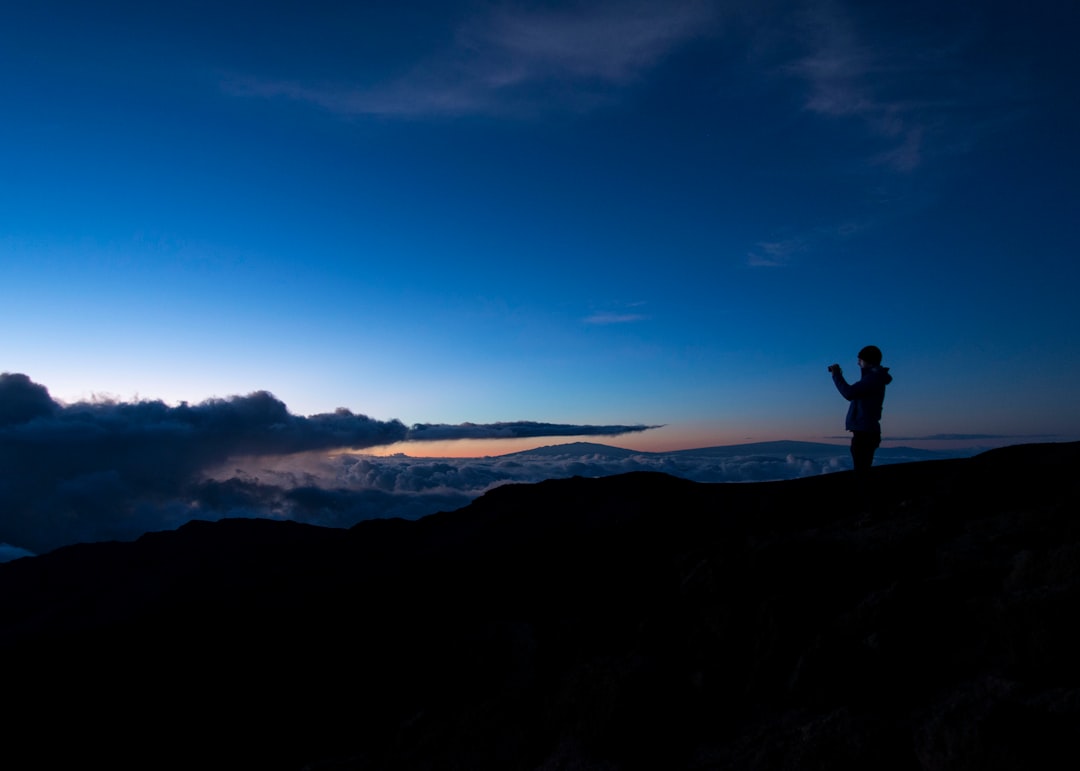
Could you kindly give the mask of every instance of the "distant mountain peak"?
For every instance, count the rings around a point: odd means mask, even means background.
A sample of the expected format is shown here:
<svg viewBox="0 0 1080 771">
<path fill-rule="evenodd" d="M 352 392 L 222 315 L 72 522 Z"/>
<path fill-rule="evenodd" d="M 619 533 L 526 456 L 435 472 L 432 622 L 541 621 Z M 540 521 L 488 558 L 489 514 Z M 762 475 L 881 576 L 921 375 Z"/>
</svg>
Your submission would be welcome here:
<svg viewBox="0 0 1080 771">
<path fill-rule="evenodd" d="M 645 454 L 649 453 L 621 448 L 594 442 L 573 442 L 555 445 L 550 445 L 508 454 L 500 457 L 522 457 L 527 456 L 562 457 L 602 456 L 608 458 L 619 458 Z"/>
</svg>

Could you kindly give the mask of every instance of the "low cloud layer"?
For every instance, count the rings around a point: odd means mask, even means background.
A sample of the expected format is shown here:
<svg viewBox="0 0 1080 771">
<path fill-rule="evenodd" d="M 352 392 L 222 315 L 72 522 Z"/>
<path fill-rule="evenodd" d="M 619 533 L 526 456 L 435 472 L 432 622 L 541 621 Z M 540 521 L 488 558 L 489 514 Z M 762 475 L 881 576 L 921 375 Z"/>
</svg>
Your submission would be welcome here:
<svg viewBox="0 0 1080 771">
<path fill-rule="evenodd" d="M 344 528 L 364 519 L 379 517 L 415 518 L 436 512 L 457 509 L 496 486 L 514 483 L 528 484 L 554 478 L 606 476 L 637 471 L 655 471 L 703 482 L 748 482 L 812 476 L 851 468 L 847 447 L 821 445 L 818 452 L 792 453 L 781 447 L 761 452 L 745 449 L 660 453 L 640 452 L 597 444 L 577 442 L 504 455 L 479 458 L 435 458 L 314 453 L 274 458 L 240 459 L 231 466 L 211 471 L 208 479 L 192 488 L 193 506 L 188 515 L 209 518 L 228 516 L 268 516 Z"/>
<path fill-rule="evenodd" d="M 97 402 L 62 405 L 51 398 L 46 388 L 19 374 L 0 374 L 0 562 L 78 542 L 133 539 L 146 532 L 175 528 L 193 519 L 215 520 L 228 517 L 266 517 L 344 528 L 366 519 L 392 517 L 415 519 L 435 512 L 456 510 L 496 486 L 575 476 L 596 477 L 636 471 L 662 472 L 699 482 L 751 482 L 805 477 L 850 469 L 848 445 L 789 442 L 722 447 L 664 453 L 644 452 L 579 441 L 499 456 L 462 459 L 367 455 L 361 449 L 402 441 L 415 441 L 421 454 L 424 441 L 470 438 L 597 436 L 643 432 L 648 426 L 589 426 L 528 422 L 403 425 L 399 420 L 380 421 L 345 410 L 305 418 L 290 414 L 284 404 L 266 392 L 171 407 L 161 402 Z M 881 448 L 877 463 L 903 462 L 969 454 L 964 452 Z"/>
<path fill-rule="evenodd" d="M 398 420 L 381 421 L 343 409 L 305 418 L 289 413 L 285 404 L 266 391 L 172 407 L 160 401 L 57 403 L 46 388 L 23 374 L 0 374 L 0 543 L 39 552 L 74 542 L 133 538 L 144 532 L 174 527 L 194 517 L 216 518 L 235 513 L 293 516 L 294 510 L 308 515 L 317 509 L 326 515 L 300 517 L 308 521 L 359 519 L 367 509 L 406 515 L 414 512 L 408 504 L 368 505 L 363 496 L 352 496 L 347 504 L 330 500 L 331 495 L 301 494 L 305 480 L 271 488 L 249 479 L 210 483 L 207 470 L 227 466 L 230 458 L 271 458 L 346 448 L 367 448 L 396 442 L 470 438 L 612 435 L 645 430 L 646 426 L 583 426 L 530 422 L 448 425 L 419 424 L 410 428 Z M 458 494 L 446 500 L 459 505 L 465 498 Z"/>
<path fill-rule="evenodd" d="M 214 471 L 198 489 L 197 498 L 205 516 L 273 516 L 329 526 L 350 526 L 363 519 L 388 516 L 411 518 L 458 508 L 496 486 L 513 483 L 530 483 L 573 476 L 596 477 L 639 471 L 661 472 L 700 482 L 753 482 L 807 477 L 851 469 L 848 445 L 787 442 L 711 448 L 664 453 L 636 451 L 592 443 L 575 442 L 498 456 L 478 458 L 420 458 L 401 455 L 382 457 L 359 454 L 309 454 L 271 459 L 239 459 L 238 464 Z M 965 455 L 960 451 L 938 453 L 907 448 L 881 448 L 878 463 L 895 463 Z"/>
</svg>

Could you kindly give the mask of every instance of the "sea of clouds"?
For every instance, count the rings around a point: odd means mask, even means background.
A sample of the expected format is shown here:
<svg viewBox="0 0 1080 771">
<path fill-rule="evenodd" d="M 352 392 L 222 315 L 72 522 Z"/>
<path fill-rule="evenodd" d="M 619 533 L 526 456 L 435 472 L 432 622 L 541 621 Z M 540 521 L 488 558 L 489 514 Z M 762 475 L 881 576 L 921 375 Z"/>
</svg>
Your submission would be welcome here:
<svg viewBox="0 0 1080 771">
<path fill-rule="evenodd" d="M 646 453 L 579 441 L 496 457 L 443 459 L 365 454 L 363 449 L 399 442 L 415 442 L 420 456 L 425 441 L 464 438 L 613 436 L 648 430 L 648 426 L 593 426 L 528 422 L 446 425 L 380 421 L 346 410 L 306 417 L 291 415 L 284 404 L 267 392 L 172 406 L 156 401 L 122 402 L 110 400 L 61 404 L 24 374 L 0 374 L 0 562 L 80 542 L 133 539 L 146 532 L 173 529 L 195 518 L 266 517 L 344 528 L 366 519 L 389 517 L 414 518 L 459 508 L 497 485 L 575 476 L 597 477 L 635 471 L 657 471 L 703 482 L 744 482 L 798 478 L 850 468 L 847 446 L 790 442 L 667 453 Z M 892 461 L 922 459 L 893 451 Z"/>
<path fill-rule="evenodd" d="M 458 507 L 473 497 L 475 486 L 456 491 L 434 482 L 422 483 L 423 468 L 402 481 L 403 493 L 379 479 L 379 472 L 365 473 L 363 462 L 335 461 L 339 468 L 325 466 L 325 455 L 344 448 L 363 449 L 401 442 L 417 443 L 449 439 L 579 436 L 611 436 L 647 430 L 649 426 L 573 425 L 524 421 L 487 424 L 416 424 L 410 427 L 397 420 L 378 420 L 346 410 L 304 417 L 289 413 L 285 404 L 266 391 L 190 404 L 171 405 L 151 400 L 128 402 L 104 399 L 65 404 L 52 398 L 46 387 L 18 372 L 0 374 L 0 541 L 5 555 L 42 552 L 77 542 L 132 539 L 148 531 L 171 529 L 194 518 L 217 519 L 227 516 L 270 516 L 321 524 L 344 525 L 374 516 L 420 516 L 445 506 Z"/>
</svg>

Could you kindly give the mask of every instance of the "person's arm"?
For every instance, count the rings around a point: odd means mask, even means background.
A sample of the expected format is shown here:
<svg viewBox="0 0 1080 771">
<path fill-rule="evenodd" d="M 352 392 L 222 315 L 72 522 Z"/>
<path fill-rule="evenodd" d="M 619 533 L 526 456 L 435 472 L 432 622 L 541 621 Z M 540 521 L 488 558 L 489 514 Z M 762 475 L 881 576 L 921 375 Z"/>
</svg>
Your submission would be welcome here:
<svg viewBox="0 0 1080 771">
<path fill-rule="evenodd" d="M 836 363 L 828 368 L 832 375 L 834 384 L 839 392 L 845 399 L 849 401 L 859 396 L 859 383 L 849 384 L 843 376 L 841 367 Z"/>
</svg>

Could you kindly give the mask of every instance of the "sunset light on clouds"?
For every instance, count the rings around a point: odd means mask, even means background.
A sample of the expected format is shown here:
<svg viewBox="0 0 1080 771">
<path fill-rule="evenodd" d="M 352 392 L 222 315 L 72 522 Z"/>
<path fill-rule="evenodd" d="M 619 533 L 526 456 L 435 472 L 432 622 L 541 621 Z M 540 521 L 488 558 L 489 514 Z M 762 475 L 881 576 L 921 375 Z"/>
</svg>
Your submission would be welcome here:
<svg viewBox="0 0 1080 771">
<path fill-rule="evenodd" d="M 594 440 L 647 451 L 786 439 L 843 443 L 843 406 L 825 370 L 835 360 L 852 372 L 861 346 L 878 344 L 896 379 L 885 402 L 885 443 L 937 447 L 957 433 L 977 444 L 1080 438 L 1076 225 L 1079 210 L 1075 39 L 1080 11 L 1068 4 L 782 2 L 384 3 L 81 3 L 44 1 L 5 9 L 0 31 L 4 119 L 0 135 L 0 371 L 24 374 L 60 403 L 161 401 L 171 407 L 268 391 L 295 416 L 326 415 L 339 408 L 403 425 L 525 422 L 656 427 Z M 432 444 L 443 453 L 484 455 L 555 443 L 551 437 L 469 445 Z M 421 445 L 391 450 L 425 455 Z"/>
</svg>

